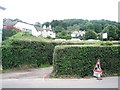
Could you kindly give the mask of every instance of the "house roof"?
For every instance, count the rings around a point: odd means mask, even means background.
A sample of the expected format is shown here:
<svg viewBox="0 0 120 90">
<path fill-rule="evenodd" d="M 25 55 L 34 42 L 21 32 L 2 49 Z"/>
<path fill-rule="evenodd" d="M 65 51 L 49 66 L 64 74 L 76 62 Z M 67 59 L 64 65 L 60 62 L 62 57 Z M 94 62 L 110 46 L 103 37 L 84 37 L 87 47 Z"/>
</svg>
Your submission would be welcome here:
<svg viewBox="0 0 120 90">
<path fill-rule="evenodd" d="M 18 21 L 17 20 L 7 19 L 6 19 L 3 24 L 4 26 L 8 26 L 6 25 L 10 26 L 14 26 Z"/>
<path fill-rule="evenodd" d="M 37 31 L 43 31 L 43 28 L 36 25 L 33 26 L 35 27 Z"/>
<path fill-rule="evenodd" d="M 25 28 L 31 30 L 35 30 L 35 28 L 33 24 L 31 24 L 24 22 L 18 22 L 13 26 L 20 29 Z"/>
<path fill-rule="evenodd" d="M 1 11 L 2 10 L 5 10 L 7 8 L 0 6 Z"/>
</svg>

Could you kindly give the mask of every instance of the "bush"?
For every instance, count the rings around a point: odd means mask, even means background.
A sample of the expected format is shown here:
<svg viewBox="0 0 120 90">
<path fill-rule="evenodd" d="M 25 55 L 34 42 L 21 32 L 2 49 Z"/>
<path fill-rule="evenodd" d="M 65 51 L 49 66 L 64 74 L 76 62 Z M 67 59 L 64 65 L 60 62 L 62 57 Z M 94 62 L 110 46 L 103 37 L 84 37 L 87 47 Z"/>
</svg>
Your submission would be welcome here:
<svg viewBox="0 0 120 90">
<path fill-rule="evenodd" d="M 18 67 L 21 67 L 26 65 L 34 67 L 39 67 L 43 64 L 50 64 L 51 66 L 53 57 L 53 52 L 55 44 L 55 43 L 46 42 L 32 41 L 16 40 L 13 40 L 9 41 L 10 45 L 6 46 L 8 45 L 3 45 L 2 48 L 2 61 L 3 69 L 10 69 Z"/>
<path fill-rule="evenodd" d="M 105 41 L 107 42 L 102 42 L 101 45 L 113 45 L 113 42 L 109 41 Z"/>
<path fill-rule="evenodd" d="M 47 36 L 47 39 L 51 39 L 51 37 L 49 36 Z"/>
<path fill-rule="evenodd" d="M 2 31 L 3 31 L 2 39 L 3 41 L 16 34 L 17 34 L 18 31 L 14 30 L 15 29 L 11 30 L 7 30 L 3 29 Z"/>
<path fill-rule="evenodd" d="M 118 53 L 118 48 L 120 48 L 120 46 L 96 46 L 90 45 L 92 46 L 72 45 L 73 46 L 67 45 L 62 45 L 60 46 L 56 46 L 54 52 L 53 56 L 54 64 L 54 69 L 53 73 L 55 77 L 68 76 L 76 77 L 78 76 L 80 77 L 91 76 L 93 75 L 93 71 L 92 71 L 98 59 L 102 60 L 101 61 L 101 66 L 103 71 L 103 75 L 112 75 L 112 74 L 120 72 L 120 68 L 119 70 L 120 65 L 120 61 L 119 59 L 120 55 Z"/>
</svg>

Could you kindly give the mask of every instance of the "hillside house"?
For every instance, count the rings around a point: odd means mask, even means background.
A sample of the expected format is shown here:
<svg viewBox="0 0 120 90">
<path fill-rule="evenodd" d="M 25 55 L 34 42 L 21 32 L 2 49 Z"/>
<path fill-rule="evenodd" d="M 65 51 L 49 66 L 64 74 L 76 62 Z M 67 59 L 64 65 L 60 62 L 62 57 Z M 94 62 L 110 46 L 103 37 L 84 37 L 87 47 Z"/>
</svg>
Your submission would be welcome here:
<svg viewBox="0 0 120 90">
<path fill-rule="evenodd" d="M 36 26 L 35 27 L 38 32 L 39 30 L 40 35 L 46 38 L 47 37 L 55 38 L 56 36 L 56 34 L 52 29 L 50 24 L 47 28 L 46 25 L 42 26 L 44 27 Z"/>
<path fill-rule="evenodd" d="M 33 24 L 31 24 L 24 22 L 18 22 L 13 26 L 16 28 L 17 28 L 22 31 L 29 32 L 34 36 L 37 36 L 37 38 L 40 34 L 36 29 Z"/>
<path fill-rule="evenodd" d="M 56 36 L 56 34 L 52 29 L 50 24 L 47 28 L 44 24 L 41 35 L 44 37 L 48 37 L 55 38 Z"/>
<path fill-rule="evenodd" d="M 42 29 L 42 27 L 31 24 L 24 22 L 18 22 L 13 26 L 16 28 L 21 29 L 19 30 L 29 32 L 34 36 L 38 36 L 36 37 L 41 36 L 46 38 L 47 37 L 55 38 L 56 36 L 55 32 L 52 30 L 50 24 L 49 27 L 47 27 L 44 25 Z"/>
<path fill-rule="evenodd" d="M 75 31 L 71 33 L 71 37 L 74 38 L 76 38 L 82 36 L 82 38 L 85 33 L 85 31 Z"/>
<path fill-rule="evenodd" d="M 56 36 L 56 34 L 52 29 L 50 24 L 47 28 L 45 24 L 43 27 L 37 25 L 26 23 L 28 22 L 24 22 L 18 19 L 13 19 L 15 20 L 9 19 L 4 19 L 4 26 L 3 24 L 4 28 L 5 29 L 9 29 L 7 30 L 14 29 L 22 31 L 29 32 L 34 36 L 38 36 L 36 37 L 41 36 L 46 38 L 47 37 L 55 38 Z"/>
</svg>

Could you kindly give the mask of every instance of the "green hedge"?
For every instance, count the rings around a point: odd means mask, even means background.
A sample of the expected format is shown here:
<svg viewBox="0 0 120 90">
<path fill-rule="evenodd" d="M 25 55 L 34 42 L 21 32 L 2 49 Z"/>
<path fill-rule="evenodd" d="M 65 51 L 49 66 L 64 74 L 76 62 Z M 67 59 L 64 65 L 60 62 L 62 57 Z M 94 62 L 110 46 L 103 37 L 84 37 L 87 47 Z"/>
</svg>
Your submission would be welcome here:
<svg viewBox="0 0 120 90">
<path fill-rule="evenodd" d="M 102 60 L 101 61 L 101 64 L 104 76 L 108 75 L 112 75 L 117 73 L 120 72 L 120 62 L 119 58 L 120 56 L 118 50 L 120 47 L 120 46 L 96 46 L 90 45 L 92 46 L 82 45 L 62 45 L 60 46 L 56 46 L 54 52 L 53 56 L 54 62 L 54 68 L 53 75 L 56 77 L 66 76 L 79 77 L 91 76 L 93 75 L 93 71 L 92 71 L 98 59 Z"/>
<path fill-rule="evenodd" d="M 3 69 L 9 69 L 19 67 L 23 67 L 21 66 L 27 65 L 33 67 L 38 67 L 42 65 L 43 64 L 52 64 L 53 55 L 53 51 L 55 46 L 55 43 L 45 42 L 32 41 L 16 40 L 10 40 L 12 41 L 8 41 L 10 42 L 10 46 L 4 45 L 2 47 L 2 61 Z"/>
<path fill-rule="evenodd" d="M 85 45 L 86 43 L 82 42 L 76 43 L 78 42 L 57 42 L 50 40 L 39 37 L 27 36 L 22 35 L 25 33 L 20 32 L 13 36 L 3 42 L 2 49 L 2 61 L 3 69 L 10 69 L 18 67 L 23 67 L 21 66 L 27 65 L 31 67 L 38 67 L 42 65 L 43 64 L 52 64 L 53 62 L 53 55 L 54 47 L 57 45 L 71 44 L 80 45 L 84 44 Z M 90 43 L 87 43 L 87 45 L 88 44 Z"/>
</svg>

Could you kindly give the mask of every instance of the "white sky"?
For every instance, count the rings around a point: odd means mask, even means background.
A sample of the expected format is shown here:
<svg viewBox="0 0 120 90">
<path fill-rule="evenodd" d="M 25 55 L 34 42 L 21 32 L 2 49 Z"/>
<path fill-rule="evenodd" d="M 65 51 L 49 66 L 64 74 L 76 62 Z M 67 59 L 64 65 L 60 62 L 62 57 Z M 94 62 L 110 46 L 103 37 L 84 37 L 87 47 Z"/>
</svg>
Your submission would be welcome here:
<svg viewBox="0 0 120 90">
<path fill-rule="evenodd" d="M 6 8 L 7 8 L 4 13 L 4 17 L 6 18 L 10 18 L 14 19 L 17 18 L 30 23 L 34 23 L 38 21 L 38 22 L 42 23 L 48 21 L 55 20 L 55 19 L 59 20 L 64 19 L 73 19 L 71 18 L 82 19 L 95 20 L 95 19 L 99 20 L 101 19 L 105 19 L 113 21 L 118 21 L 118 1 L 120 0 L 0 0 L 0 5 L 5 7 Z"/>
</svg>

